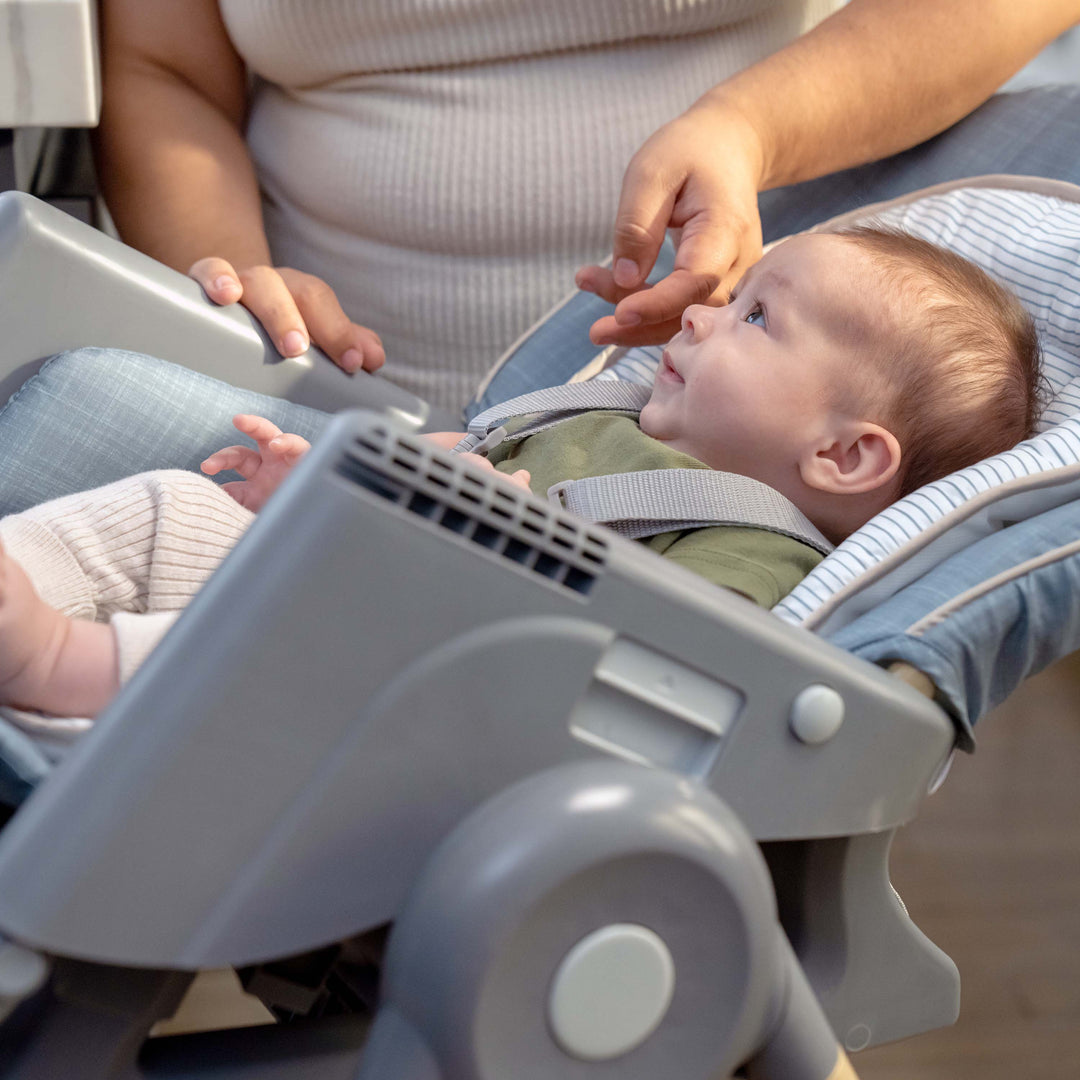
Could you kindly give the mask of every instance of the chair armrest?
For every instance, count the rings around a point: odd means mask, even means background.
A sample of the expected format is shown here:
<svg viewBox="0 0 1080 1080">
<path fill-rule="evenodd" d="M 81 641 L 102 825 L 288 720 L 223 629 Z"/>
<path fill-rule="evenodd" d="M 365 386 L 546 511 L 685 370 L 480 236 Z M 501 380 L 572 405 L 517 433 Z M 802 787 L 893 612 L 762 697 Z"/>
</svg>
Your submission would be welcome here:
<svg viewBox="0 0 1080 1080">
<path fill-rule="evenodd" d="M 51 355 L 64 350 L 90 345 L 115 347 L 166 359 L 241 387 L 328 411 L 355 406 L 391 412 L 411 428 L 432 425 L 450 430 L 461 424 L 383 378 L 362 373 L 348 376 L 315 347 L 297 358 L 281 358 L 256 320 L 239 304 L 221 308 L 207 300 L 200 287 L 192 280 L 29 195 L 18 192 L 0 193 L 0 340 L 5 341 L 0 361 L 0 401 L 9 396 Z"/>
</svg>

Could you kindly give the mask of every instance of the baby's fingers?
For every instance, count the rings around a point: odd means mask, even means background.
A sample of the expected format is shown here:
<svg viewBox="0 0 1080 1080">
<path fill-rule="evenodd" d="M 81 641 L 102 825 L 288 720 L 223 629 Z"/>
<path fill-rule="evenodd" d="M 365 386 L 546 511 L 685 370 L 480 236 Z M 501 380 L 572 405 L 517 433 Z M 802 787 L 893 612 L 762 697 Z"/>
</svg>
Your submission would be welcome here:
<svg viewBox="0 0 1080 1080">
<path fill-rule="evenodd" d="M 527 491 L 531 491 L 531 475 L 529 471 L 524 469 L 520 469 L 511 474 L 509 478 L 511 482 Z"/>
<path fill-rule="evenodd" d="M 212 476 L 220 472 L 228 470 L 235 470 L 246 479 L 250 479 L 261 465 L 261 456 L 249 447 L 236 445 L 224 448 L 212 454 L 201 463 L 200 467 L 203 473 Z"/>
<path fill-rule="evenodd" d="M 268 449 L 280 460 L 287 465 L 294 465 L 310 448 L 310 443 L 301 436 L 290 433 L 278 435 L 268 443 Z"/>
<path fill-rule="evenodd" d="M 233 417 L 233 426 L 240 432 L 256 441 L 260 446 L 267 445 L 274 439 L 282 435 L 282 431 L 269 419 L 253 414 L 238 414 Z"/>
<path fill-rule="evenodd" d="M 261 508 L 261 502 L 252 490 L 252 485 L 242 481 L 232 481 L 221 485 L 222 489 L 235 501 L 240 505 L 255 512 Z"/>
</svg>

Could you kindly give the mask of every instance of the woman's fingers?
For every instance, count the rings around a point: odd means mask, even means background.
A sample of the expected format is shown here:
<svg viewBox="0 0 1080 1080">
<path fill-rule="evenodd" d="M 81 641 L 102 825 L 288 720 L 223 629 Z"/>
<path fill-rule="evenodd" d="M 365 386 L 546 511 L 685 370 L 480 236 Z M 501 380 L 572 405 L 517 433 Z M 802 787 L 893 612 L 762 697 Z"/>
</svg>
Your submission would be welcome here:
<svg viewBox="0 0 1080 1080">
<path fill-rule="evenodd" d="M 260 322 L 281 355 L 289 357 L 300 355 L 309 347 L 310 340 L 307 328 L 297 306 L 280 274 L 272 266 L 260 265 L 237 270 L 227 261 L 218 257 L 208 257 L 195 262 L 188 272 L 203 288 L 210 299 L 221 305 L 240 301 Z"/>
<path fill-rule="evenodd" d="M 374 371 L 383 365 L 385 356 L 381 341 L 375 332 L 352 321 L 343 310 L 333 289 L 319 277 L 283 267 L 279 272 L 295 301 L 313 340 L 342 368 L 351 373 L 361 369 Z"/>
<path fill-rule="evenodd" d="M 723 303 L 724 297 L 716 295 L 724 276 L 711 269 L 691 269 L 675 268 L 671 273 L 650 287 L 639 291 L 618 302 L 614 315 L 615 322 L 621 327 L 630 328 L 646 325 L 655 325 L 677 317 L 691 304 Z"/>
<path fill-rule="evenodd" d="M 642 286 L 657 257 L 673 215 L 675 205 L 684 177 L 677 165 L 668 157 L 667 146 L 670 139 L 665 129 L 661 129 L 643 145 L 631 160 L 624 176 L 614 227 L 611 273 L 614 284 L 623 290 L 633 290 Z"/>
<path fill-rule="evenodd" d="M 189 275 L 199 282 L 210 299 L 219 304 L 241 302 L 261 323 L 282 356 L 295 357 L 307 350 L 312 341 L 319 346 L 341 367 L 350 373 L 360 370 L 376 371 L 386 360 L 381 340 L 375 332 L 352 321 L 343 310 L 332 288 L 318 277 L 297 270 L 259 265 L 237 270 L 226 260 L 216 256 L 198 260 L 189 270 Z"/>
<path fill-rule="evenodd" d="M 628 347 L 664 344 L 677 334 L 681 327 L 681 321 L 678 317 L 658 323 L 644 324 L 629 328 L 619 325 L 612 314 L 595 321 L 590 328 L 590 340 L 596 345 L 604 345 L 617 344 Z"/>
<path fill-rule="evenodd" d="M 226 260 L 218 257 L 209 257 L 196 261 L 188 271 L 188 275 L 198 282 L 212 301 L 221 305 L 227 305 L 238 301 L 244 291 L 234 267 Z"/>
<path fill-rule="evenodd" d="M 268 266 L 253 266 L 240 271 L 239 276 L 243 288 L 242 303 L 260 322 L 282 356 L 291 357 L 297 356 L 306 351 L 310 343 L 309 331 L 286 282 L 275 268 Z"/>
</svg>

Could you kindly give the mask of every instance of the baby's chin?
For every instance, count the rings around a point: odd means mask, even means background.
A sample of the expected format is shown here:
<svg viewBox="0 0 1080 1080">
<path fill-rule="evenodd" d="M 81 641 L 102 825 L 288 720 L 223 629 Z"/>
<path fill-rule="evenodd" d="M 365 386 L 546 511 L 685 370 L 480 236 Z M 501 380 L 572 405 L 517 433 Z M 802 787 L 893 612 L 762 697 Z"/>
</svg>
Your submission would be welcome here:
<svg viewBox="0 0 1080 1080">
<path fill-rule="evenodd" d="M 653 408 L 653 403 L 655 395 L 655 386 L 654 388 L 653 395 L 640 411 L 638 420 L 639 426 L 642 432 L 654 438 L 658 436 L 655 430 L 655 422 L 654 415 L 657 410 Z"/>
</svg>

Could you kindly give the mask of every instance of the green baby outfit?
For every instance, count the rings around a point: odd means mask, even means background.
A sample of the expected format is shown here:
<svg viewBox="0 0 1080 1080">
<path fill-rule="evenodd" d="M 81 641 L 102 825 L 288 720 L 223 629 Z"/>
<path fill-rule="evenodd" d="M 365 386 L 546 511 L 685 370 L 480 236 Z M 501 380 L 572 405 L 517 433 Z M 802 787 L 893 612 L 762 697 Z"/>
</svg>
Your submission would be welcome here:
<svg viewBox="0 0 1080 1080">
<path fill-rule="evenodd" d="M 709 469 L 707 465 L 642 433 L 635 414 L 590 410 L 515 442 L 505 441 L 487 455 L 498 470 L 507 473 L 526 468 L 530 472 L 532 491 L 544 498 L 552 485 L 568 480 L 630 472 L 661 469 Z M 765 608 L 773 607 L 824 557 L 802 541 L 765 529 L 726 525 L 665 532 L 640 541 L 652 549 L 712 582 L 738 591 Z"/>
</svg>

